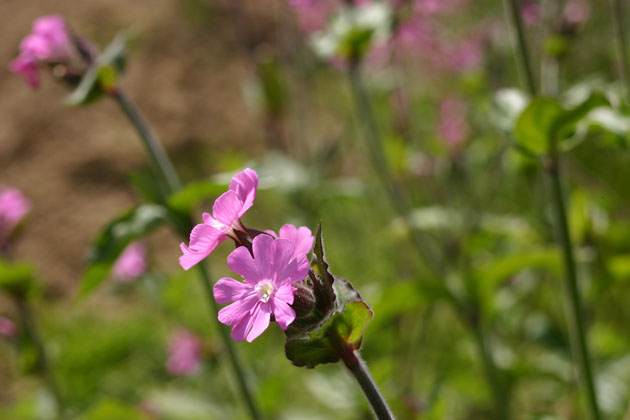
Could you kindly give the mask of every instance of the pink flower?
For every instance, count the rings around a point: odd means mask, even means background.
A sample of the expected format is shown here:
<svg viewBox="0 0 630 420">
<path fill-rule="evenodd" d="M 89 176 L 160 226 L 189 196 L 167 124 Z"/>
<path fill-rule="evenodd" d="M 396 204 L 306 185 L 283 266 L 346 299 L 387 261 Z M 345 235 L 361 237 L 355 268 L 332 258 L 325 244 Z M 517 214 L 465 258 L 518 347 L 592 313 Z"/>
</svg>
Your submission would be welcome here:
<svg viewBox="0 0 630 420">
<path fill-rule="evenodd" d="M 465 71 L 476 67 L 481 63 L 483 54 L 482 41 L 481 37 L 471 37 L 462 41 L 454 46 L 445 48 L 444 52 L 445 60 L 445 64 L 448 69 L 455 71 Z"/>
<path fill-rule="evenodd" d="M 18 57 L 11 62 L 9 67 L 12 72 L 23 76 L 29 85 L 33 88 L 37 88 L 39 82 L 37 72 L 37 63 L 56 63 L 70 60 L 72 58 L 74 49 L 65 21 L 60 15 L 48 15 L 36 19 L 33 24 L 32 32 L 21 41 L 20 46 L 20 53 Z"/>
<path fill-rule="evenodd" d="M 147 266 L 146 256 L 147 252 L 145 245 L 139 242 L 135 242 L 128 245 L 118 258 L 113 268 L 113 273 L 118 280 L 125 283 L 133 281 L 145 273 Z"/>
<path fill-rule="evenodd" d="M 565 19 L 569 24 L 576 25 L 582 24 L 588 20 L 590 15 L 590 8 L 588 4 L 582 1 L 573 0 L 567 3 L 564 9 L 563 15 Z"/>
<path fill-rule="evenodd" d="M 194 227 L 190 235 L 190 240 L 188 248 L 184 243 L 179 244 L 183 254 L 179 259 L 180 265 L 187 270 L 205 258 L 225 239 L 235 235 L 234 230 L 244 230 L 240 220 L 243 215 L 253 204 L 258 184 L 258 174 L 253 170 L 248 168 L 233 177 L 228 191 L 217 198 L 213 206 L 213 214 L 203 213 L 204 223 Z"/>
<path fill-rule="evenodd" d="M 14 338 L 17 332 L 17 327 L 15 323 L 6 317 L 0 316 L 0 335 L 9 338 Z"/>
<path fill-rule="evenodd" d="M 295 246 L 291 241 L 284 239 L 275 239 L 267 235 L 257 235 L 253 242 L 253 258 L 245 247 L 239 247 L 230 254 L 227 261 L 230 268 L 245 278 L 244 282 L 229 278 L 221 278 L 214 286 L 214 297 L 219 304 L 234 302 L 219 311 L 218 318 L 220 322 L 233 327 L 231 335 L 234 340 L 251 342 L 267 328 L 272 314 L 279 325 L 284 331 L 295 319 L 296 315 L 291 306 L 294 300 L 294 288 L 293 283 L 301 281 L 308 275 L 308 265 L 305 254 L 295 255 Z"/>
<path fill-rule="evenodd" d="M 466 105 L 460 98 L 448 98 L 440 103 L 439 130 L 439 134 L 447 143 L 450 148 L 456 149 L 465 141 L 469 134 L 469 127 L 466 118 Z"/>
<path fill-rule="evenodd" d="M 523 22 L 526 26 L 535 26 L 539 24 L 541 19 L 541 14 L 540 5 L 536 2 L 532 0 L 526 0 L 521 7 L 521 15 Z"/>
<path fill-rule="evenodd" d="M 28 199 L 16 188 L 5 188 L 0 190 L 0 241 L 3 236 L 8 236 L 15 226 L 18 225 L 30 210 L 31 205 Z"/>
<path fill-rule="evenodd" d="M 169 357 L 166 364 L 167 371 L 174 375 L 191 375 L 195 373 L 199 370 L 201 363 L 201 342 L 198 337 L 193 334 L 189 331 L 184 329 L 179 329 L 173 333 L 169 347 Z"/>
<path fill-rule="evenodd" d="M 311 250 L 315 239 L 310 229 L 304 226 L 298 228 L 295 226 L 290 224 L 286 224 L 280 228 L 278 237 L 272 230 L 264 231 L 275 238 L 285 239 L 291 241 L 294 246 L 294 253 L 291 259 L 297 258 L 302 255 L 307 255 Z M 308 265 L 308 260 L 306 259 L 301 260 Z"/>
<path fill-rule="evenodd" d="M 303 31 L 307 33 L 311 33 L 321 29 L 325 26 L 326 22 L 336 6 L 336 1 L 316 0 L 289 0 L 289 4 L 292 8 L 297 16 L 298 22 Z"/>
</svg>

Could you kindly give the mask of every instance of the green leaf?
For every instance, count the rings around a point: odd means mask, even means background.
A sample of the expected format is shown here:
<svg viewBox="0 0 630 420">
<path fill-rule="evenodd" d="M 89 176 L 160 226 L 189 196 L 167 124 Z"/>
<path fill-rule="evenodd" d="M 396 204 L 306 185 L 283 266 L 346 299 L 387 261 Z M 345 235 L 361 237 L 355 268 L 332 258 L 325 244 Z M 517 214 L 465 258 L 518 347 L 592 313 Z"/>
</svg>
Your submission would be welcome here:
<svg viewBox="0 0 630 420">
<path fill-rule="evenodd" d="M 86 270 L 81 281 L 79 296 L 83 297 L 89 294 L 105 280 L 112 266 L 120 254 L 129 243 L 152 231 L 166 222 L 168 218 L 168 213 L 165 207 L 152 204 L 145 204 L 137 207 L 125 213 L 108 224 L 104 230 L 98 235 L 92 246 Z"/>
<path fill-rule="evenodd" d="M 529 104 L 521 114 L 517 120 L 514 127 L 514 136 L 517 143 L 532 153 L 540 155 L 547 153 L 549 147 L 549 143 L 554 129 L 554 125 L 565 111 L 561 104 L 554 99 L 543 97 L 535 97 Z"/>
<path fill-rule="evenodd" d="M 27 295 L 33 286 L 35 277 L 35 271 L 33 267 L 30 263 L 22 262 L 11 262 L 0 259 L 0 289 L 10 295 L 23 297 Z"/>
<path fill-rule="evenodd" d="M 294 365 L 312 368 L 319 364 L 337 362 L 340 358 L 337 348 L 339 339 L 351 349 L 356 350 L 360 348 L 365 329 L 373 316 L 372 309 L 364 302 L 359 300 L 345 303 L 341 311 L 336 313 L 316 330 L 308 333 L 304 337 L 288 339 L 285 346 L 285 353 Z"/>
<path fill-rule="evenodd" d="M 322 236 L 321 221 L 317 229 L 312 261 L 311 262 L 311 277 L 315 302 L 315 311 L 320 314 L 324 314 L 328 313 L 334 309 L 336 301 L 335 293 L 333 286 L 335 279 L 333 275 L 329 272 L 329 267 L 325 259 Z"/>
<path fill-rule="evenodd" d="M 168 200 L 168 204 L 169 208 L 175 211 L 187 214 L 191 212 L 200 204 L 204 201 L 210 198 L 216 197 L 226 191 L 227 184 L 211 180 L 204 180 L 202 181 L 188 183 L 185 187 L 171 195 Z"/>
</svg>

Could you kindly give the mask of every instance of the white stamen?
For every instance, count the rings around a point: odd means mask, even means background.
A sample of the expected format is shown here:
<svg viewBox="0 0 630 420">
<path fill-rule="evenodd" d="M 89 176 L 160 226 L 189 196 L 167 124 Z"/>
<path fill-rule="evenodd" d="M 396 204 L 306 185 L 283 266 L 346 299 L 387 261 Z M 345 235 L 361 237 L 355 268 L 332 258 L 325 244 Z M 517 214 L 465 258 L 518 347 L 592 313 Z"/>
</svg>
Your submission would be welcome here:
<svg viewBox="0 0 630 420">
<path fill-rule="evenodd" d="M 258 294 L 260 300 L 266 303 L 270 298 L 274 290 L 274 284 L 269 280 L 260 280 L 255 287 L 255 290 Z"/>
</svg>

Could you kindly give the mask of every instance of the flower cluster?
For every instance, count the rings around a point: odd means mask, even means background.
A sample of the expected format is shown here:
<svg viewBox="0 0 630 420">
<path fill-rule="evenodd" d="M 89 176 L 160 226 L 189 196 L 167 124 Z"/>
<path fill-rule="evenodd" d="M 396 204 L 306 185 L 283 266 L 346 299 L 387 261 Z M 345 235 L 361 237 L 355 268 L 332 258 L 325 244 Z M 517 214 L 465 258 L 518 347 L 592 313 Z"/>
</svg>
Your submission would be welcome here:
<svg viewBox="0 0 630 420">
<path fill-rule="evenodd" d="M 30 201 L 23 195 L 21 191 L 15 188 L 4 188 L 0 187 L 0 246 L 6 240 L 13 230 L 24 218 L 30 210 L 31 206 Z"/>
<path fill-rule="evenodd" d="M 221 322 L 232 327 L 231 337 L 237 341 L 253 341 L 269 326 L 272 317 L 284 331 L 296 319 L 296 312 L 291 306 L 294 302 L 295 284 L 305 279 L 309 270 L 307 254 L 313 246 L 314 238 L 309 228 L 284 225 L 277 234 L 272 231 L 259 231 L 246 228 L 241 221 L 243 214 L 253 205 L 258 185 L 258 176 L 256 172 L 248 168 L 234 176 L 227 192 L 221 195 L 214 203 L 212 215 L 203 213 L 204 223 L 195 226 L 191 232 L 189 245 L 181 244 L 182 255 L 179 260 L 181 267 L 187 270 L 205 258 L 226 238 L 232 238 L 238 247 L 228 257 L 227 262 L 230 269 L 242 276 L 243 281 L 227 277 L 221 278 L 213 288 L 215 300 L 221 304 L 231 303 L 219 311 L 218 317 Z"/>
<path fill-rule="evenodd" d="M 64 19 L 59 15 L 50 15 L 48 16 L 43 16 L 35 20 L 33 24 L 32 32 L 21 41 L 20 46 L 20 53 L 17 58 L 12 61 L 10 65 L 10 70 L 17 74 L 21 75 L 32 88 L 37 88 L 39 85 L 38 68 L 39 63 L 46 64 L 52 64 L 66 62 L 70 61 L 76 55 L 74 45 Z"/>
</svg>

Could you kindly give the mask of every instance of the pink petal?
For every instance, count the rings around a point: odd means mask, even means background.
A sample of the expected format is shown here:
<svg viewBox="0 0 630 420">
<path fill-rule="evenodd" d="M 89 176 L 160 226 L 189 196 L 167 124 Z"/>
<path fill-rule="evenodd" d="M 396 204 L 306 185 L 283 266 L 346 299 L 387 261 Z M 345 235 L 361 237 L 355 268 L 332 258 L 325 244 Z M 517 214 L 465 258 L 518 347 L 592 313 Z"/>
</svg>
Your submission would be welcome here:
<svg viewBox="0 0 630 420">
<path fill-rule="evenodd" d="M 314 238 L 310 229 L 304 226 L 297 228 L 294 225 L 286 224 L 279 230 L 279 238 L 290 240 L 295 245 L 294 256 L 302 254 L 308 254 L 313 246 Z"/>
<path fill-rule="evenodd" d="M 284 271 L 285 267 L 287 267 L 293 256 L 295 247 L 291 241 L 284 239 L 277 239 L 272 242 L 271 247 L 271 253 L 269 256 L 272 266 L 275 272 L 279 275 Z"/>
<path fill-rule="evenodd" d="M 255 262 L 261 277 L 262 278 L 271 278 L 271 265 L 272 245 L 275 240 L 271 237 L 266 235 L 259 235 L 254 238 L 252 246 Z"/>
<path fill-rule="evenodd" d="M 252 317 L 252 326 L 247 336 L 247 341 L 251 342 L 259 336 L 266 330 L 270 323 L 271 307 L 272 305 L 268 303 L 261 303 L 254 311 Z"/>
<path fill-rule="evenodd" d="M 134 280 L 144 274 L 147 268 L 146 256 L 147 252 L 146 246 L 143 243 L 135 242 L 128 245 L 118 258 L 114 266 L 113 271 L 114 274 L 120 281 L 127 282 Z"/>
<path fill-rule="evenodd" d="M 292 261 L 288 264 L 277 268 L 275 281 L 276 286 L 279 286 L 283 284 L 289 284 L 304 280 L 308 274 L 309 266 L 308 260 L 304 254 L 297 259 Z"/>
<path fill-rule="evenodd" d="M 215 219 L 229 228 L 239 217 L 239 213 L 243 207 L 243 203 L 235 192 L 230 190 L 221 195 L 215 202 L 213 206 L 213 217 Z"/>
<path fill-rule="evenodd" d="M 251 286 L 231 278 L 222 278 L 213 286 L 213 293 L 217 303 L 222 304 L 236 301 L 237 300 L 243 299 L 249 294 L 253 292 L 253 290 Z"/>
<path fill-rule="evenodd" d="M 286 330 L 289 325 L 295 320 L 296 316 L 295 312 L 287 303 L 282 300 L 278 299 L 273 299 L 273 313 L 276 321 L 283 330 Z"/>
<path fill-rule="evenodd" d="M 199 224 L 193 228 L 190 237 L 190 246 L 186 247 L 183 243 L 179 246 L 183 253 L 183 254 L 179 259 L 180 265 L 186 270 L 187 270 L 205 258 L 214 250 L 219 243 L 223 241 L 226 237 L 223 233 L 212 227 L 205 224 Z"/>
<path fill-rule="evenodd" d="M 289 305 L 293 304 L 294 300 L 294 287 L 290 284 L 286 284 L 277 288 L 274 295 L 274 302 L 280 300 Z"/>
<path fill-rule="evenodd" d="M 238 215 L 239 219 L 253 204 L 258 186 L 258 176 L 256 172 L 249 168 L 247 168 L 234 176 L 230 184 L 229 190 L 235 191 L 243 204 Z"/>
<path fill-rule="evenodd" d="M 250 329 L 252 324 L 252 318 L 253 318 L 251 314 L 247 313 L 233 328 L 231 331 L 231 337 L 236 341 L 241 342 L 245 340 L 247 333 Z"/>
<path fill-rule="evenodd" d="M 227 263 L 231 270 L 239 274 L 250 284 L 255 285 L 258 281 L 263 279 L 258 270 L 256 263 L 249 252 L 246 247 L 243 246 L 236 249 L 228 256 Z"/>
<path fill-rule="evenodd" d="M 235 326 L 255 307 L 258 300 L 258 295 L 252 290 L 252 294 L 225 307 L 219 311 L 218 316 L 219 321 L 227 325 Z"/>
<path fill-rule="evenodd" d="M 22 76 L 30 87 L 34 89 L 37 89 L 39 85 L 39 79 L 37 69 L 37 63 L 34 57 L 30 55 L 22 53 L 15 59 L 11 62 L 9 66 L 10 70 L 14 73 Z"/>
</svg>

